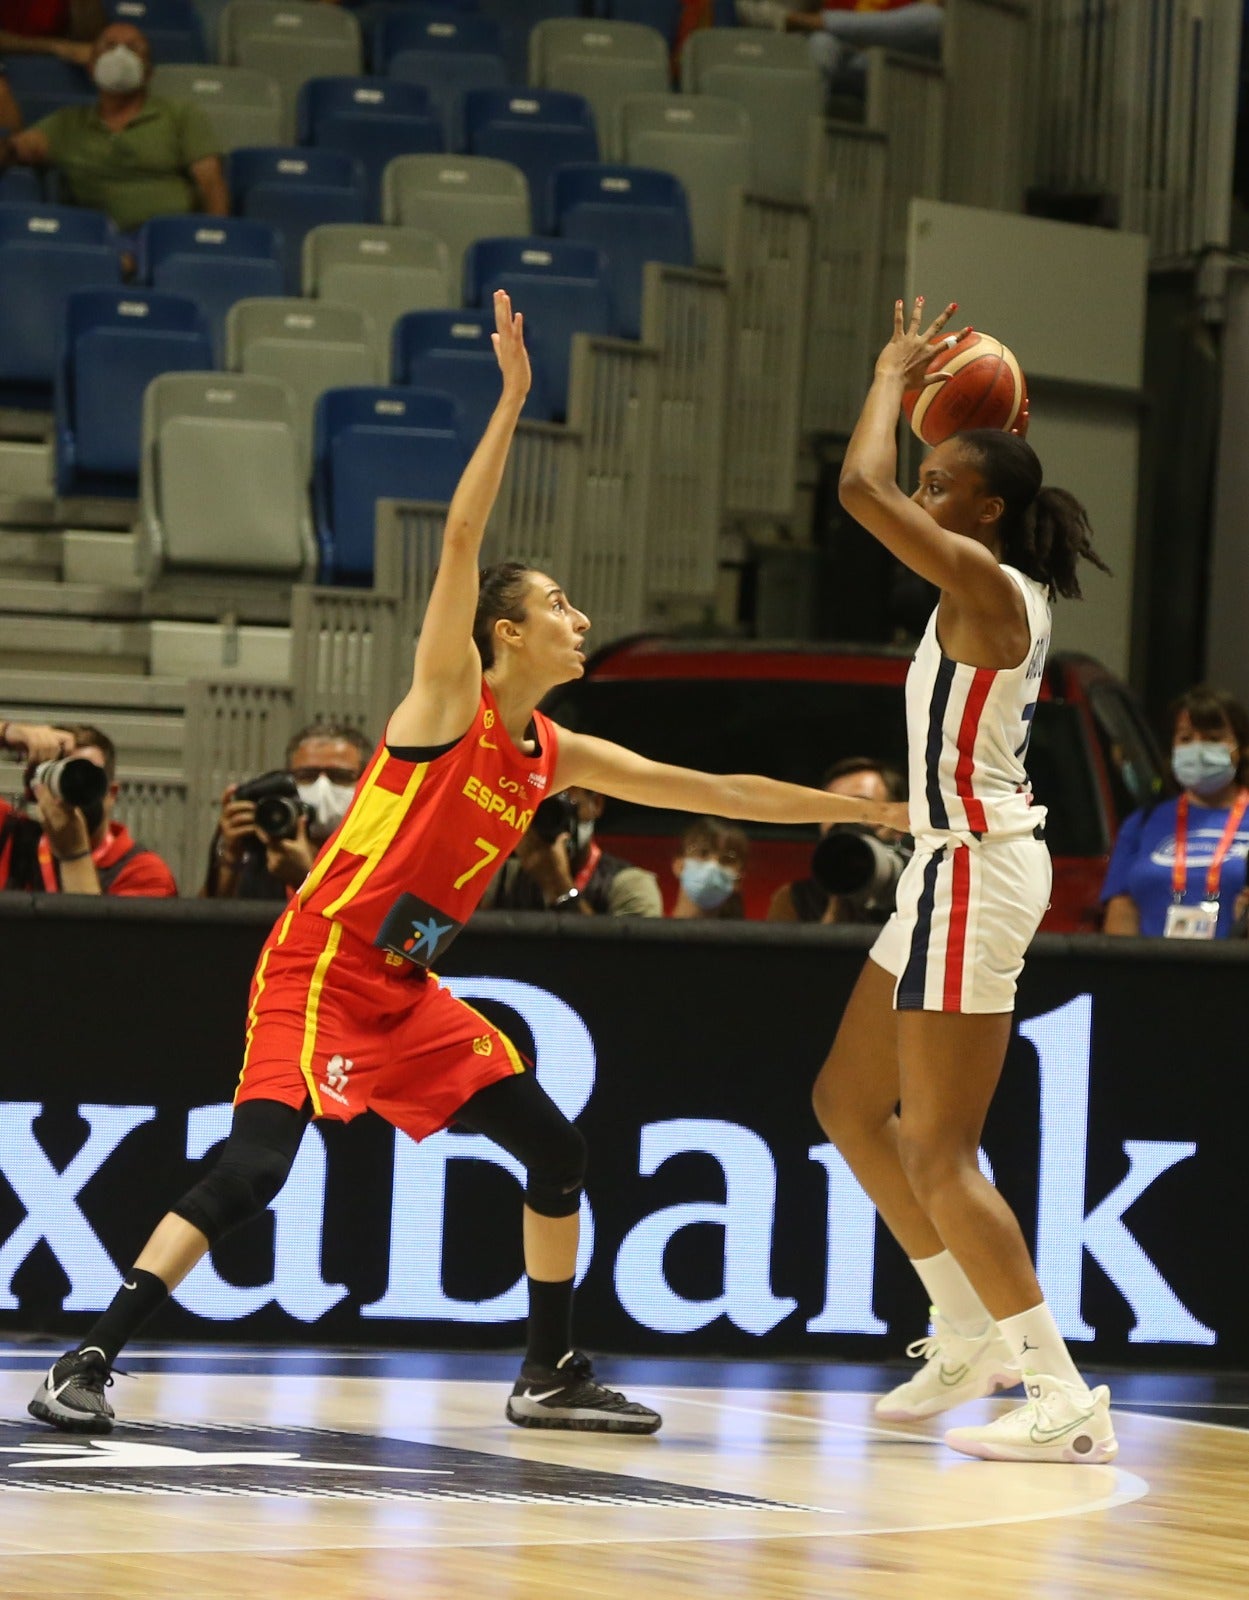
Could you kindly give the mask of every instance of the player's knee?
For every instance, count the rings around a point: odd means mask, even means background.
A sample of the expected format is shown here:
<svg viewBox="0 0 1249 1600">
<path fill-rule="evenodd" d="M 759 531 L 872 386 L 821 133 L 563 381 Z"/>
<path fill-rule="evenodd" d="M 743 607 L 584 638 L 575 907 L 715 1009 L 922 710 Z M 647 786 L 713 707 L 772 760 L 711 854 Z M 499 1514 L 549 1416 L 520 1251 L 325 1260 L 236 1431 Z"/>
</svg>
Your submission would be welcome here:
<svg viewBox="0 0 1249 1600">
<path fill-rule="evenodd" d="M 251 1145 L 233 1146 L 228 1142 L 220 1157 L 209 1173 L 174 1206 L 174 1212 L 197 1228 L 213 1243 L 237 1226 L 264 1211 L 282 1188 L 290 1169 L 291 1161 L 283 1152 Z"/>
<path fill-rule="evenodd" d="M 930 1124 L 918 1125 L 908 1122 L 904 1116 L 899 1126 L 898 1153 L 907 1180 L 917 1199 L 924 1205 L 939 1194 L 948 1183 L 958 1180 L 963 1161 L 954 1142 L 945 1131 Z"/>
<path fill-rule="evenodd" d="M 543 1216 L 558 1217 L 573 1215 L 578 1211 L 587 1167 L 588 1150 L 584 1136 L 574 1124 L 567 1122 L 557 1131 L 547 1136 L 541 1149 L 529 1162 L 526 1190 L 526 1200 L 531 1209 Z"/>
</svg>

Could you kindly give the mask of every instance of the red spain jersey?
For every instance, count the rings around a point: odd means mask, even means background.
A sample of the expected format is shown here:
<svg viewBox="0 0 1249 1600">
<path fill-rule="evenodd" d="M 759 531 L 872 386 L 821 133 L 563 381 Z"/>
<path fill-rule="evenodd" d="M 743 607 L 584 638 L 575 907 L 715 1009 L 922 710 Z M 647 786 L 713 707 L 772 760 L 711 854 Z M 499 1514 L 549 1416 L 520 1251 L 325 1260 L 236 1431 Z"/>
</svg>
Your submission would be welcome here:
<svg viewBox="0 0 1249 1600">
<path fill-rule="evenodd" d="M 470 729 L 450 748 L 427 759 L 412 761 L 379 744 L 362 777 L 343 821 L 325 845 L 297 894 L 300 913 L 334 920 L 363 941 L 384 950 L 396 965 L 402 959 L 427 969 L 448 946 L 477 905 L 485 889 L 529 825 L 551 782 L 557 758 L 557 729 L 542 713 L 533 713 L 534 753 L 526 754 L 515 745 L 503 727 L 493 695 L 483 680 L 477 711 Z"/>
</svg>

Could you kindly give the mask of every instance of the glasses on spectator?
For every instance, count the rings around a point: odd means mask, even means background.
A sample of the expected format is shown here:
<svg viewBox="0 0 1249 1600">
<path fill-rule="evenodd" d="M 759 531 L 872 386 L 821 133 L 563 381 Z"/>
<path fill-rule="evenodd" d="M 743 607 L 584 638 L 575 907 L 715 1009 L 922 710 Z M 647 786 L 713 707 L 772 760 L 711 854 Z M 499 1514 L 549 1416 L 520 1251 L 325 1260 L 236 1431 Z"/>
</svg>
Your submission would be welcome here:
<svg viewBox="0 0 1249 1600">
<path fill-rule="evenodd" d="M 357 770 L 334 766 L 303 766 L 292 769 L 291 775 L 297 784 L 312 784 L 323 774 L 333 783 L 354 787 L 360 777 Z"/>
</svg>

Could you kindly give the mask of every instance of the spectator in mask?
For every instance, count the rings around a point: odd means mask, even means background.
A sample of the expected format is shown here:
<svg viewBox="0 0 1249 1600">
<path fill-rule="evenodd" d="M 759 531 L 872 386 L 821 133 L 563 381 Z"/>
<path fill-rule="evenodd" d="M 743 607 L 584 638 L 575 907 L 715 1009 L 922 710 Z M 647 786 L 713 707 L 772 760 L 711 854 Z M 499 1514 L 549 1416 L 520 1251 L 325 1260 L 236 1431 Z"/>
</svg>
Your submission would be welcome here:
<svg viewBox="0 0 1249 1600">
<path fill-rule="evenodd" d="M 153 60 L 147 36 L 134 25 L 114 22 L 102 30 L 91 49 L 89 71 L 99 92 L 96 103 L 64 106 L 23 131 L 0 141 L 0 172 L 12 162 L 55 167 L 69 202 L 106 211 L 121 234 L 123 259 L 132 254 L 137 229 L 154 216 L 198 211 L 219 216 L 229 215 L 229 200 L 219 154 L 220 144 L 202 108 L 192 102 L 168 99 L 148 93 Z"/>
<path fill-rule="evenodd" d="M 214 834 L 203 895 L 210 898 L 283 901 L 304 880 L 320 848 L 344 816 L 372 748 L 358 729 L 342 724 L 321 721 L 296 732 L 287 748 L 286 768 L 296 785 L 299 799 L 316 813 L 313 819 L 300 818 L 293 838 L 270 839 L 256 825 L 256 807 L 254 801 L 234 798 L 239 785 L 233 783 L 224 790 L 217 828 Z"/>
<path fill-rule="evenodd" d="M 749 848 L 748 837 L 743 829 L 725 820 L 713 817 L 703 817 L 695 820 L 681 836 L 681 853 L 673 860 L 673 870 L 679 882 L 678 896 L 670 916 L 679 919 L 743 919 L 745 912 L 739 886 L 745 869 Z"/>
<path fill-rule="evenodd" d="M 1247 857 L 1249 853 L 1249 711 L 1230 695 L 1202 685 L 1181 696 L 1172 707 L 1172 771 L 1180 793 L 1130 814 L 1119 832 L 1102 891 L 1106 934 L 1208 939 L 1243 933 Z"/>
<path fill-rule="evenodd" d="M 482 908 L 520 911 L 554 909 L 583 915 L 659 917 L 663 915 L 662 895 L 656 875 L 602 849 L 595 837 L 595 825 L 602 814 L 606 797 L 590 789 L 571 787 L 553 799 L 563 802 L 565 826 L 548 839 L 549 829 L 532 824 L 518 844 L 513 858 L 507 862 L 482 899 Z"/>
</svg>

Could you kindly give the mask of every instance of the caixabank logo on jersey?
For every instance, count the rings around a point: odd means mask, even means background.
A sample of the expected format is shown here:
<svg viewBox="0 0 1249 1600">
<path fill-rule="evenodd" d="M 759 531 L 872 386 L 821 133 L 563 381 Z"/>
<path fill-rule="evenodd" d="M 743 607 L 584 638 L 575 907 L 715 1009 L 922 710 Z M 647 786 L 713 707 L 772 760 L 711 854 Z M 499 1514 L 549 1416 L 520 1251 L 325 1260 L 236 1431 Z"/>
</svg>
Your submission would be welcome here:
<svg viewBox="0 0 1249 1600">
<path fill-rule="evenodd" d="M 689 1031 L 707 1041 L 705 1058 L 663 1036 L 663 1001 L 655 1000 L 655 1061 L 604 1068 L 597 1053 L 649 1019 L 617 958 L 614 984 L 604 985 L 600 955 L 585 981 L 568 959 L 568 985 L 582 1009 L 548 987 L 514 978 L 460 977 L 443 980 L 473 1006 L 504 1008 L 528 1036 L 542 1083 L 566 1115 L 594 1125 L 577 1272 L 582 1339 L 619 1352 L 677 1349 L 784 1354 L 827 1352 L 826 1335 L 853 1335 L 891 1353 L 915 1329 L 892 1324 L 882 1280 L 904 1271 L 891 1246 L 882 1246 L 873 1209 L 833 1145 L 812 1140 L 804 1089 L 782 1102 L 774 1086 L 793 1039 L 775 1034 L 775 1059 L 743 1086 L 763 1045 L 742 1037 L 741 1013 L 729 1007 L 718 1033 Z M 520 1164 L 481 1136 L 447 1131 L 418 1145 L 379 1127 L 378 1138 L 391 1140 L 388 1188 L 366 1220 L 346 1214 L 341 1197 L 362 1187 L 350 1173 L 334 1188 L 325 1137 L 309 1128 L 286 1186 L 273 1205 L 262 1270 L 239 1276 L 206 1256 L 178 1289 L 175 1299 L 201 1330 L 329 1340 L 441 1342 L 452 1324 L 461 1345 L 519 1340 L 527 1296 L 521 1272 L 489 1292 L 467 1290 L 448 1263 L 486 1255 L 519 1231 Z M 1084 992 L 1018 1021 L 1018 1041 L 1036 1067 L 1015 1072 L 1007 1121 L 1029 1124 L 1027 1180 L 1035 1211 L 1026 1221 L 1045 1293 L 1068 1340 L 1098 1341 L 1105 1320 L 1116 1326 L 1115 1360 L 1142 1346 L 1238 1353 L 1204 1296 L 1216 1276 L 1192 1270 L 1194 1179 L 1219 1182 L 1220 1160 L 1202 1160 L 1197 1137 L 1168 1137 L 1157 1107 L 1093 1083 L 1095 1011 L 1110 1002 Z M 113 1297 L 125 1246 L 105 1244 L 123 1233 L 109 1176 L 120 1173 L 128 1209 L 155 1220 L 176 1197 L 147 1183 L 133 1153 L 145 1137 L 193 1163 L 227 1133 L 230 1106 L 106 1103 L 105 1097 L 69 1107 L 85 1128 L 73 1149 L 47 1147 L 41 1118 L 49 1099 L 0 1100 L 0 1313 L 47 1304 L 50 1250 L 63 1312 L 94 1313 Z M 1019 1152 L 988 1137 L 981 1163 L 990 1175 L 1018 1183 Z M 670 1032 L 691 1022 L 678 968 Z M 1133 1081 L 1113 1029 L 1099 1045 Z M 492 1185 L 489 1200 L 473 1213 L 472 1191 Z M 1091 1137 L 1091 1107 L 1100 1112 L 1097 1140 Z"/>
</svg>

